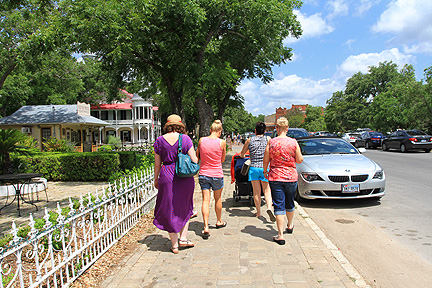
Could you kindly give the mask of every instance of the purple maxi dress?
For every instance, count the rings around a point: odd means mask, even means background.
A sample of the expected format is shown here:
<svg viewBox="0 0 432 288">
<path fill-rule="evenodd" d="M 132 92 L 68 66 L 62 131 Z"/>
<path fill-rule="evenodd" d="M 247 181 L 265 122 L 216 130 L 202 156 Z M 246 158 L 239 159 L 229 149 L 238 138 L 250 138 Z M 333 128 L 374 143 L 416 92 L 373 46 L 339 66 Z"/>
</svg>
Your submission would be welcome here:
<svg viewBox="0 0 432 288">
<path fill-rule="evenodd" d="M 178 177 L 175 173 L 175 163 L 177 159 L 178 149 L 178 141 L 172 146 L 167 142 L 163 136 L 159 136 L 154 144 L 154 150 L 161 158 L 162 164 L 159 177 L 159 186 L 154 214 L 154 225 L 160 229 L 172 233 L 178 233 L 191 217 L 193 213 L 193 198 L 195 183 L 194 177 Z M 191 139 L 186 135 L 182 134 L 182 153 L 186 154 L 193 144 Z"/>
</svg>

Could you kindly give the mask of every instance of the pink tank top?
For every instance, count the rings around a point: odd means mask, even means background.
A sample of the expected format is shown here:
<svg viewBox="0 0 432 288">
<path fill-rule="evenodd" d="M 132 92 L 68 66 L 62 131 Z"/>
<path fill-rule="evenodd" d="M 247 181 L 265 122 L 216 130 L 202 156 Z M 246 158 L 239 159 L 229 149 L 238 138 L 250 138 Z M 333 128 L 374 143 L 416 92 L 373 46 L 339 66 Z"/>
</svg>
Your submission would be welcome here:
<svg viewBox="0 0 432 288">
<path fill-rule="evenodd" d="M 216 177 L 220 178 L 223 177 L 222 162 L 221 164 L 222 154 L 222 150 L 220 140 L 219 138 L 215 139 L 207 137 L 203 137 L 201 140 L 199 154 L 201 163 L 200 164 L 200 170 L 199 175 L 210 177 Z"/>
</svg>

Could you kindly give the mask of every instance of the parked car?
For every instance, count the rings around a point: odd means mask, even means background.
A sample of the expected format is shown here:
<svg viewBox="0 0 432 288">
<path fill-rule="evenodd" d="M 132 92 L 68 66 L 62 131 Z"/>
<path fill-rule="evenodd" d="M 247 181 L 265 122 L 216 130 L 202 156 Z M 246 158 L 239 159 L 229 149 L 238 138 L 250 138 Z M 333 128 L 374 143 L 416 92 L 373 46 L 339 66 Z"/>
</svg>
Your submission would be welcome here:
<svg viewBox="0 0 432 288">
<path fill-rule="evenodd" d="M 382 150 L 386 151 L 390 149 L 398 149 L 402 152 L 406 152 L 410 150 L 423 150 L 427 153 L 431 152 L 432 146 L 432 136 L 427 134 L 422 131 L 414 129 L 415 130 L 399 130 L 394 132 L 387 138 L 383 140 L 382 145 Z"/>
<path fill-rule="evenodd" d="M 343 134 L 342 138 L 347 141 L 347 142 L 353 144 L 351 145 L 355 146 L 356 141 L 360 139 L 360 133 L 354 132 L 350 132 Z"/>
<path fill-rule="evenodd" d="M 304 159 L 302 163 L 297 165 L 297 170 L 299 175 L 296 196 L 297 201 L 304 199 L 344 199 L 375 198 L 379 199 L 385 195 L 385 174 L 381 166 L 363 155 L 355 148 L 340 137 L 310 137 L 297 140 L 300 146 Z M 363 148 L 358 148 L 362 151 L 367 151 Z"/>
<path fill-rule="evenodd" d="M 293 128 L 289 127 L 288 129 L 287 136 L 293 138 L 297 139 L 303 137 L 309 137 L 309 134 L 307 130 L 303 128 Z M 275 130 L 274 128 L 272 135 L 271 133 L 271 138 L 273 138 L 277 136 L 276 128 Z"/>
<path fill-rule="evenodd" d="M 319 132 L 315 132 L 314 135 L 315 136 L 327 136 L 331 133 L 328 131 L 317 131 Z"/>
<path fill-rule="evenodd" d="M 360 134 L 360 139 L 358 139 L 355 143 L 354 147 L 364 147 L 367 149 L 380 147 L 382 143 L 382 142 L 386 137 L 385 135 L 379 132 L 373 131 L 365 131 Z"/>
</svg>

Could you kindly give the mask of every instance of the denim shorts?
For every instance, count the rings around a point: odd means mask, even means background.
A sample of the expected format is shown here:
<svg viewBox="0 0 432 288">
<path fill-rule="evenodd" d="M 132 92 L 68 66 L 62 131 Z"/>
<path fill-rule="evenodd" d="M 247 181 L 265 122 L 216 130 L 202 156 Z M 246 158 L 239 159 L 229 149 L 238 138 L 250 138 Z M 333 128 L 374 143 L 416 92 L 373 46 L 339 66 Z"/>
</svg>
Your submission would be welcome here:
<svg viewBox="0 0 432 288">
<path fill-rule="evenodd" d="M 291 182 L 269 181 L 272 197 L 274 208 L 274 215 L 283 215 L 287 212 L 291 212 L 295 210 L 294 197 L 296 192 L 297 186 L 297 182 Z"/>
<path fill-rule="evenodd" d="M 199 175 L 198 179 L 201 187 L 201 190 L 210 190 L 212 187 L 213 191 L 221 189 L 224 187 L 224 179 L 222 176 L 221 178 L 217 177 L 210 177 L 202 175 Z"/>
<path fill-rule="evenodd" d="M 255 167 L 251 167 L 249 168 L 248 181 L 262 180 L 260 181 L 268 182 L 268 181 L 264 176 L 263 172 L 263 168 Z"/>
</svg>

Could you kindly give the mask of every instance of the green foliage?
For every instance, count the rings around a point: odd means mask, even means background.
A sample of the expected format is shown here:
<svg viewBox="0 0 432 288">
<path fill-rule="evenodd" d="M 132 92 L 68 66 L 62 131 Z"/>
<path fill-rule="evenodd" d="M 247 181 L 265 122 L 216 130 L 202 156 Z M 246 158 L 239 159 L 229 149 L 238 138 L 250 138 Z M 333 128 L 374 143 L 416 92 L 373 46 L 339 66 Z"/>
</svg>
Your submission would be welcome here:
<svg viewBox="0 0 432 288">
<path fill-rule="evenodd" d="M 416 81 L 414 69 L 411 65 L 406 65 L 399 71 L 396 64 L 391 62 L 382 62 L 377 67 L 371 66 L 368 74 L 357 73 L 348 80 L 344 91 L 335 92 L 327 102 L 327 106 L 325 110 L 325 122 L 329 131 L 341 131 L 354 130 L 360 127 L 368 127 L 380 131 L 393 131 L 397 129 L 407 129 L 416 128 L 432 132 L 432 95 L 429 82 L 430 70 L 425 69 L 426 85 L 421 81 Z"/>
<path fill-rule="evenodd" d="M 44 151 L 49 152 L 61 152 L 66 153 L 75 151 L 74 143 L 70 142 L 65 139 L 59 139 L 51 137 L 47 139 L 42 143 Z"/>
<path fill-rule="evenodd" d="M 309 105 L 306 110 L 306 114 L 307 116 L 304 120 L 303 126 L 306 130 L 311 131 L 323 131 L 327 130 L 326 124 L 324 120 L 324 116 L 322 107 L 318 106 L 313 106 Z"/>
<path fill-rule="evenodd" d="M 256 122 L 264 120 L 262 115 L 257 117 L 254 116 L 250 113 L 246 111 L 242 105 L 239 107 L 227 107 L 224 115 L 223 122 L 223 128 L 225 134 L 234 133 L 238 133 L 242 134 L 246 132 L 253 132 L 255 128 Z"/>
<path fill-rule="evenodd" d="M 112 146 L 112 149 L 121 147 L 121 139 L 118 137 L 110 135 L 107 140 L 107 144 Z"/>
<path fill-rule="evenodd" d="M 28 155 L 29 151 L 27 146 L 24 146 L 20 143 L 26 143 L 28 136 L 15 129 L 0 129 L 0 165 L 1 173 L 12 173 L 19 167 L 13 167 L 10 154 L 15 153 L 22 155 Z"/>
<path fill-rule="evenodd" d="M 111 145 L 105 145 L 98 147 L 97 152 L 111 152 L 113 149 Z"/>
</svg>

